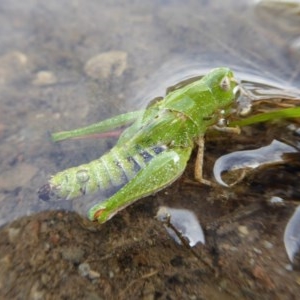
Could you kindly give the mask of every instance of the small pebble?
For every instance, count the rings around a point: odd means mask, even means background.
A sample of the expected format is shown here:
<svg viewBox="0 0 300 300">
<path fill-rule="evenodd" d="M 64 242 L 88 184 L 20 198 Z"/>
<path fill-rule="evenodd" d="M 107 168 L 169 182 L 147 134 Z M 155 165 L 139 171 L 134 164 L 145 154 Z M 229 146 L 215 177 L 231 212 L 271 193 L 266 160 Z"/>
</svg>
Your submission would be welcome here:
<svg viewBox="0 0 300 300">
<path fill-rule="evenodd" d="M 242 225 L 238 227 L 238 229 L 239 233 L 240 233 L 245 236 L 249 234 L 249 232 L 247 226 Z"/>
<path fill-rule="evenodd" d="M 90 270 L 89 274 L 88 272 L 88 278 L 92 280 L 95 279 L 99 278 L 100 277 L 100 273 L 97 272 L 93 270 Z"/>
<path fill-rule="evenodd" d="M 253 248 L 253 251 L 257 254 L 261 255 L 262 253 L 263 252 L 259 249 L 255 248 Z"/>
<path fill-rule="evenodd" d="M 88 275 L 90 271 L 90 267 L 88 263 L 81 263 L 78 267 L 79 274 L 83 277 L 89 276 Z"/>
<path fill-rule="evenodd" d="M 285 267 L 286 270 L 289 271 L 293 271 L 293 267 L 292 264 L 286 264 Z"/>
<path fill-rule="evenodd" d="M 91 269 L 89 264 L 87 263 L 81 263 L 78 267 L 78 271 L 81 276 L 83 277 L 87 277 L 92 280 L 96 279 L 100 277 L 100 273 L 96 271 L 92 270 Z"/>
<path fill-rule="evenodd" d="M 273 205 L 283 205 L 284 203 L 284 199 L 280 197 L 276 196 L 274 196 L 270 198 L 269 202 Z"/>
<path fill-rule="evenodd" d="M 33 85 L 39 86 L 43 86 L 55 84 L 57 82 L 57 78 L 56 77 L 52 72 L 48 71 L 41 71 L 37 73 L 36 76 L 32 82 Z"/>
<path fill-rule="evenodd" d="M 273 244 L 267 241 L 263 241 L 263 246 L 267 249 L 272 249 L 273 248 Z"/>
<path fill-rule="evenodd" d="M 113 278 L 114 276 L 114 272 L 113 271 L 109 271 L 109 278 Z"/>
</svg>

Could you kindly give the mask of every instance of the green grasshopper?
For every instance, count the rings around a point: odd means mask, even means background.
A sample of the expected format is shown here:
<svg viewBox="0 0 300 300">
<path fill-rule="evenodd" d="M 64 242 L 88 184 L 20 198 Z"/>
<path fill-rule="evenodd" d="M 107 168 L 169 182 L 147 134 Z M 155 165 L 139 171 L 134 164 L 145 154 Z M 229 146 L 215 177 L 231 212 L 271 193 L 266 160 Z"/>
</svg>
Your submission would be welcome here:
<svg viewBox="0 0 300 300">
<path fill-rule="evenodd" d="M 144 110 L 126 113 L 87 127 L 53 134 L 53 140 L 56 141 L 83 136 L 88 134 L 101 133 L 132 123 L 120 136 L 118 141 L 114 147 L 100 158 L 89 163 L 67 169 L 51 177 L 46 185 L 41 188 L 38 193 L 41 199 L 46 200 L 54 196 L 59 198 L 70 199 L 98 191 L 115 191 L 110 197 L 89 209 L 88 216 L 90 220 L 104 223 L 121 210 L 135 201 L 161 190 L 175 181 L 184 171 L 193 149 L 196 144 L 199 146 L 195 170 L 195 177 L 197 181 L 208 184 L 209 182 L 202 178 L 202 169 L 204 142 L 204 136 L 208 128 L 212 126 L 225 129 L 224 119 L 231 113 L 236 97 L 236 93 L 239 87 L 231 70 L 227 68 L 216 68 L 200 79 L 176 89 L 168 94 L 162 99 L 151 104 Z"/>
</svg>

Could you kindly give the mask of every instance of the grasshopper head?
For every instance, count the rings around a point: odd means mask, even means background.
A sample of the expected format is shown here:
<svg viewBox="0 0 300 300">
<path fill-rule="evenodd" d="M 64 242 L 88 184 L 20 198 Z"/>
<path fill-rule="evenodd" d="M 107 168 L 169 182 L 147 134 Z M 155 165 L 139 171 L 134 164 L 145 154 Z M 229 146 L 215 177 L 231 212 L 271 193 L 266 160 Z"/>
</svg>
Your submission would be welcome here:
<svg viewBox="0 0 300 300">
<path fill-rule="evenodd" d="M 233 73 L 231 69 L 224 67 L 220 67 L 222 68 L 217 68 L 210 71 L 203 79 L 207 85 L 211 88 L 212 93 L 218 101 L 220 106 L 225 106 L 231 103 L 236 97 L 235 93 L 236 89 L 235 88 L 238 84 L 235 78 Z"/>
</svg>

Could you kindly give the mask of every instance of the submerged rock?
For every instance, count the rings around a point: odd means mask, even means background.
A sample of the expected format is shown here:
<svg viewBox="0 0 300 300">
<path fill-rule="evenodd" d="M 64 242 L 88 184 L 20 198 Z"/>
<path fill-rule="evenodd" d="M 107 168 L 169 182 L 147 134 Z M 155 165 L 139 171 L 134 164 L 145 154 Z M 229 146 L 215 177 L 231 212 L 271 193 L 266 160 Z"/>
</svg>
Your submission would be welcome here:
<svg viewBox="0 0 300 300">
<path fill-rule="evenodd" d="M 90 77 L 94 79 L 106 79 L 112 76 L 119 77 L 123 74 L 127 67 L 127 53 L 122 51 L 112 51 L 108 52 L 104 52 L 97 55 L 89 59 L 86 63 L 84 69 L 86 74 Z"/>
<path fill-rule="evenodd" d="M 45 86 L 54 84 L 57 82 L 57 78 L 56 78 L 55 74 L 49 71 L 45 71 L 39 71 L 36 75 L 32 82 L 33 85 L 40 86 Z"/>
</svg>

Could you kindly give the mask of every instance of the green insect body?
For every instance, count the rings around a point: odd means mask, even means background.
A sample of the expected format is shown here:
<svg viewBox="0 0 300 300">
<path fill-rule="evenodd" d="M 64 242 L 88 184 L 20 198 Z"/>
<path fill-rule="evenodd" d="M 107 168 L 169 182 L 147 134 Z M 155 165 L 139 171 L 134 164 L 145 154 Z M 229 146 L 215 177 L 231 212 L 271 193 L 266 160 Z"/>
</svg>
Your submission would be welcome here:
<svg viewBox="0 0 300 300">
<path fill-rule="evenodd" d="M 121 135 L 116 145 L 108 152 L 98 159 L 86 164 L 71 168 L 58 173 L 50 178 L 47 184 L 40 189 L 39 194 L 40 198 L 47 199 L 54 195 L 60 198 L 70 199 L 100 190 L 105 191 L 112 191 L 112 195 L 102 202 L 93 206 L 88 213 L 88 219 L 102 223 L 108 220 L 120 210 L 141 198 L 154 193 L 172 183 L 183 173 L 191 154 L 193 148 L 197 141 L 202 138 L 209 127 L 217 123 L 220 117 L 226 117 L 230 112 L 236 96 L 235 89 L 237 83 L 231 70 L 227 68 L 218 68 L 213 70 L 201 79 L 191 83 L 167 94 L 165 98 L 151 105 L 146 110 L 124 114 L 84 128 L 71 131 L 54 134 L 54 140 L 60 140 L 88 134 L 104 132 L 128 123 L 133 123 Z"/>
</svg>

